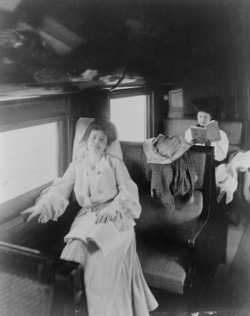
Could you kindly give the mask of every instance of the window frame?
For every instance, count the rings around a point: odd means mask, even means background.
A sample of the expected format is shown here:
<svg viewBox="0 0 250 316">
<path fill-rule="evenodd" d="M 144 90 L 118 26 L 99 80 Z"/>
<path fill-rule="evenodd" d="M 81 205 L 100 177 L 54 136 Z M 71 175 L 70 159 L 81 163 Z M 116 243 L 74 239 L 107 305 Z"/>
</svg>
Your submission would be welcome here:
<svg viewBox="0 0 250 316">
<path fill-rule="evenodd" d="M 154 118 L 154 91 L 148 89 L 134 88 L 135 89 L 131 89 L 119 90 L 111 91 L 109 97 L 109 101 L 108 114 L 110 119 L 110 110 L 111 99 L 128 98 L 126 97 L 140 96 L 145 95 L 146 97 L 146 138 L 150 138 L 153 137 L 155 127 L 154 124 L 155 119 Z M 134 141 L 131 142 L 134 143 Z"/>
<path fill-rule="evenodd" d="M 20 122 L 13 122 L 0 125 L 0 133 L 2 132 L 16 130 L 22 128 L 30 127 L 35 126 L 52 123 L 58 123 L 58 153 L 61 154 L 57 156 L 58 164 L 58 175 L 61 176 L 64 172 L 68 164 L 68 150 L 69 128 L 69 119 L 67 115 L 55 115 L 55 116 L 34 119 L 36 118 L 32 117 L 32 119 L 21 120 Z M 0 204 L 0 223 L 14 216 L 21 211 L 33 205 L 37 197 L 42 190 L 50 185 L 53 182 L 51 181 L 43 185 L 35 188 L 21 195 Z"/>
</svg>

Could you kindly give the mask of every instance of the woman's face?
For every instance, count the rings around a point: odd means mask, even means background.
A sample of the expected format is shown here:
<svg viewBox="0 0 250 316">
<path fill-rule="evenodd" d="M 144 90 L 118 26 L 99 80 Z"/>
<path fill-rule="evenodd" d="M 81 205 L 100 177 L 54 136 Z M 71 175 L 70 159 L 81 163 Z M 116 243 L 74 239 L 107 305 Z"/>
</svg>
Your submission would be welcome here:
<svg viewBox="0 0 250 316">
<path fill-rule="evenodd" d="M 203 111 L 199 111 L 197 115 L 197 119 L 198 123 L 202 126 L 207 126 L 205 125 L 209 123 L 211 119 L 211 115 L 208 113 Z"/>
<path fill-rule="evenodd" d="M 87 145 L 88 150 L 93 153 L 97 155 L 102 155 L 104 152 L 107 146 L 107 136 L 100 130 L 92 130 L 88 138 Z"/>
</svg>

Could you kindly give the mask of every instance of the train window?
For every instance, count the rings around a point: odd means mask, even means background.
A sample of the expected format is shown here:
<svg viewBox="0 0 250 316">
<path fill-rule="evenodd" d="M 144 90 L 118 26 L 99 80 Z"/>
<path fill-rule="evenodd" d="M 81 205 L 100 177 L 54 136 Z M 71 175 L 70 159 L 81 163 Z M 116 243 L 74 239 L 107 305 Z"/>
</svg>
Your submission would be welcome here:
<svg viewBox="0 0 250 316">
<path fill-rule="evenodd" d="M 147 123 L 148 101 L 148 95 L 140 95 L 115 98 L 111 98 L 110 103 L 110 119 L 116 126 L 118 130 L 119 140 L 124 141 L 144 141 L 147 137 L 148 124 Z"/>
<path fill-rule="evenodd" d="M 18 129 L 0 133 L 0 147 L 4 149 L 0 153 L 0 169 L 1 179 L 0 196 L 0 203 L 4 202 L 29 191 L 50 181 L 58 176 L 57 145 L 57 122 Z"/>
<path fill-rule="evenodd" d="M 13 213 L 14 209 L 26 208 L 33 198 L 34 199 L 42 188 L 48 185 L 50 182 L 61 174 L 64 162 L 62 158 L 59 154 L 62 144 L 65 139 L 65 132 L 61 132 L 65 129 L 65 120 L 55 119 L 44 120 L 26 124 L 24 123 L 11 129 L 1 130 L 0 135 L 0 177 L 1 181 L 0 186 L 0 217 L 3 217 L 2 208 L 4 213 L 9 212 Z"/>
</svg>

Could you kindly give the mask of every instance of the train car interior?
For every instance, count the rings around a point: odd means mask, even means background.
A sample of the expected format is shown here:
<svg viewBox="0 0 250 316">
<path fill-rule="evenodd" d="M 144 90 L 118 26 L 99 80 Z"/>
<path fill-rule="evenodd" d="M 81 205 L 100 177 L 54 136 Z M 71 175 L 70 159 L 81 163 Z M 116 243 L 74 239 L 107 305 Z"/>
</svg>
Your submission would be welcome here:
<svg viewBox="0 0 250 316">
<path fill-rule="evenodd" d="M 207 315 L 230 316 L 250 316 L 250 56 L 250 2 L 245 0 L 42 0 L 0 0 L 0 284 L 0 316 L 74 316 L 201 316 Z M 90 123 L 96 119 L 110 120 L 117 128 L 118 138 L 109 147 L 110 155 L 117 155 L 124 163 L 132 180 L 137 185 L 141 214 L 135 221 L 136 250 L 145 280 L 159 306 L 145 315 L 135 308 L 131 315 L 126 315 L 121 304 L 118 314 L 94 313 L 89 306 L 84 264 L 60 258 L 65 245 L 64 239 L 82 208 L 75 192 L 71 192 L 64 213 L 41 224 L 36 217 L 29 220 L 21 213 L 39 202 L 39 198 L 55 185 L 54 180 L 62 177 L 70 164 L 80 159 L 83 136 Z M 186 133 L 191 125 L 199 134 L 209 130 L 196 125 L 202 105 L 213 119 L 218 122 L 218 132 L 226 135 L 227 145 L 222 158 L 215 159 L 219 149 L 208 139 L 201 144 L 187 139 Z M 182 144 L 180 156 L 173 147 L 178 140 Z M 175 140 L 161 151 L 160 144 L 170 140 Z"/>
</svg>

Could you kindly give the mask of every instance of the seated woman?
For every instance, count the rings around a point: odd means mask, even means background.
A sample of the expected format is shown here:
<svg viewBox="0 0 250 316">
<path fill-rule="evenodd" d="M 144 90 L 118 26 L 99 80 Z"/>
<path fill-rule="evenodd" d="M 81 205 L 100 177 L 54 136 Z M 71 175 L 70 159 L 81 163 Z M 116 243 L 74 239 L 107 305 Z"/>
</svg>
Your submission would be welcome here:
<svg viewBox="0 0 250 316">
<path fill-rule="evenodd" d="M 206 101 L 206 99 L 197 99 L 194 103 L 197 113 L 197 119 L 198 123 L 196 126 L 200 127 L 204 127 L 211 121 L 215 114 L 215 108 L 214 104 Z M 216 165 L 219 165 L 222 161 L 226 159 L 228 151 L 229 145 L 229 141 L 227 136 L 225 132 L 221 130 L 219 130 L 220 138 L 222 138 L 218 141 L 212 142 L 207 142 L 206 144 L 214 147 L 214 156 L 216 163 Z M 196 141 L 192 139 L 191 130 L 191 128 L 188 128 L 185 133 L 185 139 L 191 142 L 196 143 Z"/>
<path fill-rule="evenodd" d="M 39 215 L 38 221 L 44 223 L 50 219 L 55 220 L 64 212 L 68 204 L 68 199 L 73 189 L 81 209 L 77 215 L 66 238 L 67 243 L 61 254 L 61 258 L 78 262 L 84 266 L 84 279 L 88 304 L 89 316 L 101 315 L 116 316 L 144 316 L 149 315 L 149 311 L 154 310 L 158 305 L 147 285 L 144 278 L 136 251 L 134 227 L 135 223 L 134 219 L 140 216 L 141 208 L 138 195 L 138 188 L 131 178 L 122 160 L 116 157 L 106 153 L 106 149 L 116 138 L 116 128 L 111 122 L 104 120 L 95 120 L 89 124 L 84 136 L 86 151 L 79 157 L 71 163 L 62 178 L 55 180 L 51 187 L 41 194 L 37 201 L 36 205 L 22 212 L 30 221 L 34 216 Z M 94 230 L 98 239 L 105 247 L 105 239 L 108 245 L 103 252 L 95 243 Z M 88 241 L 87 237 L 92 234 L 92 241 Z"/>
</svg>

